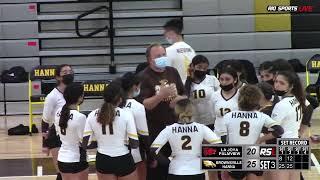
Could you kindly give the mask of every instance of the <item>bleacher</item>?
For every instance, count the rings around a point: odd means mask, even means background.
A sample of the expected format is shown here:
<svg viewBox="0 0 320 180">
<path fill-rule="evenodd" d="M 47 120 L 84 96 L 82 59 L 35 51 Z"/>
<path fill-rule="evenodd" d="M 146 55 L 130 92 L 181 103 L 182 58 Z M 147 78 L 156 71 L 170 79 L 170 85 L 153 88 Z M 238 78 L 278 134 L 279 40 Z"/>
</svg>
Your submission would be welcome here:
<svg viewBox="0 0 320 180">
<path fill-rule="evenodd" d="M 151 42 L 159 42 L 167 45 L 162 35 L 162 25 L 171 18 L 183 18 L 185 41 L 189 44 L 199 53 L 206 55 L 209 59 L 211 68 L 220 61 L 226 59 L 248 59 L 257 67 L 262 61 L 280 58 L 289 59 L 298 58 L 304 63 L 320 50 L 320 45 L 316 43 L 311 46 L 303 46 L 296 43 L 295 39 L 300 39 L 293 35 L 293 30 L 302 34 L 309 31 L 318 31 L 320 27 L 313 26 L 309 28 L 303 27 L 292 27 L 285 22 L 276 27 L 272 22 L 288 20 L 288 14 L 268 14 L 262 6 L 277 1 L 271 0 L 262 1 L 258 0 L 126 0 L 114 0 L 112 5 L 114 33 L 113 40 L 114 46 L 110 47 L 111 37 L 107 30 L 88 38 L 79 37 L 76 32 L 75 21 L 78 16 L 92 9 L 102 6 L 109 7 L 109 2 L 105 0 L 0 0 L 0 11 L 2 15 L 0 19 L 0 72 L 13 66 L 22 66 L 28 71 L 38 65 L 56 65 L 64 63 L 73 65 L 76 75 L 76 81 L 111 79 L 129 71 L 134 71 L 137 64 L 145 61 L 145 49 Z M 4 115 L 4 105 L 7 110 L 6 114 L 28 114 L 28 83 L 20 83 L 4 84 L 0 83 L 0 115 Z M 110 24 L 109 10 L 103 9 L 86 16 L 79 23 L 79 30 L 83 35 Z M 84 110 L 95 108 L 98 102 L 90 100 L 85 102 L 83 106 Z M 110 71 L 109 65 L 115 65 L 116 73 Z M 41 88 L 35 90 L 35 94 L 40 94 Z M 312 38 L 307 39 L 303 42 L 308 43 Z"/>
</svg>

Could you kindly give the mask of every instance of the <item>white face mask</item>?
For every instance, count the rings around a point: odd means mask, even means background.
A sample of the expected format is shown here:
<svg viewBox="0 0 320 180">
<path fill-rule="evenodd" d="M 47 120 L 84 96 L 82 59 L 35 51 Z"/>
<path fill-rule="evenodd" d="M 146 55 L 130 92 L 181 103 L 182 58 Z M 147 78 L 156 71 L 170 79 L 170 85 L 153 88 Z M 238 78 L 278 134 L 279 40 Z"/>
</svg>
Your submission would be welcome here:
<svg viewBox="0 0 320 180">
<path fill-rule="evenodd" d="M 164 70 L 167 65 L 168 67 L 168 58 L 165 56 L 157 58 L 155 60 L 155 66 L 159 69 Z"/>
<path fill-rule="evenodd" d="M 133 97 L 136 97 L 140 95 L 140 89 L 139 87 L 138 91 L 134 91 L 133 93 Z"/>
<path fill-rule="evenodd" d="M 170 44 L 174 44 L 174 41 L 172 39 L 168 38 L 166 38 L 166 41 Z"/>
</svg>

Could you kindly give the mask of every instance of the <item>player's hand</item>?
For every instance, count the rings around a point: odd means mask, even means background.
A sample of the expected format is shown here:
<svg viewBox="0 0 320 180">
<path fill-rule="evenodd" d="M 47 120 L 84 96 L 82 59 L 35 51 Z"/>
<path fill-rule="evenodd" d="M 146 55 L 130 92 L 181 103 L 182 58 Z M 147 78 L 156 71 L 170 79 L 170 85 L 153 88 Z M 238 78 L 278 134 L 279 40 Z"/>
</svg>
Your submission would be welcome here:
<svg viewBox="0 0 320 180">
<path fill-rule="evenodd" d="M 175 99 L 171 101 L 169 106 L 171 107 L 169 108 L 174 108 L 177 102 L 183 99 L 187 99 L 187 97 L 185 96 L 180 96 L 178 95 Z"/>
<path fill-rule="evenodd" d="M 50 153 L 50 151 L 48 147 L 42 147 L 42 152 L 46 154 L 48 157 Z"/>
<path fill-rule="evenodd" d="M 161 88 L 158 95 L 164 99 L 169 97 L 170 96 L 174 95 L 176 92 L 176 88 L 172 86 L 164 86 L 166 87 L 161 87 Z"/>
</svg>

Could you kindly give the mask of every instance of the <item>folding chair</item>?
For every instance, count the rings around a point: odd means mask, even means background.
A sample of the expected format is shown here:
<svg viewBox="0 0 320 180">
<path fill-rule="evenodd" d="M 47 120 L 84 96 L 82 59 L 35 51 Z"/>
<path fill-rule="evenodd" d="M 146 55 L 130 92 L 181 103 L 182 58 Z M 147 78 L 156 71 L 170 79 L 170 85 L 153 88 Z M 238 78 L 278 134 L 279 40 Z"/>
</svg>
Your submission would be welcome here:
<svg viewBox="0 0 320 180">
<path fill-rule="evenodd" d="M 320 76 L 318 76 L 318 78 L 317 82 L 314 82 L 314 84 L 311 84 L 310 75 L 312 73 L 320 73 L 320 56 L 319 54 L 315 54 L 310 60 L 309 59 L 306 65 L 306 84 L 307 86 L 306 91 L 312 96 L 318 97 L 317 98 L 319 102 L 320 100 L 320 80 Z"/>
<path fill-rule="evenodd" d="M 29 74 L 28 92 L 29 100 L 29 132 L 31 136 L 32 132 L 33 119 L 35 115 L 33 111 L 33 105 L 44 105 L 45 98 L 47 94 L 42 93 L 44 92 L 42 88 L 44 83 L 43 80 L 51 80 L 55 78 L 56 70 L 56 66 L 50 65 L 46 65 L 44 66 L 37 66 L 34 68 L 33 68 Z M 33 95 L 33 89 L 39 89 L 37 88 L 41 88 L 41 94 L 39 95 Z M 41 83 L 41 87 L 32 86 L 34 81 L 40 81 Z M 47 93 L 50 91 L 46 91 Z"/>
</svg>

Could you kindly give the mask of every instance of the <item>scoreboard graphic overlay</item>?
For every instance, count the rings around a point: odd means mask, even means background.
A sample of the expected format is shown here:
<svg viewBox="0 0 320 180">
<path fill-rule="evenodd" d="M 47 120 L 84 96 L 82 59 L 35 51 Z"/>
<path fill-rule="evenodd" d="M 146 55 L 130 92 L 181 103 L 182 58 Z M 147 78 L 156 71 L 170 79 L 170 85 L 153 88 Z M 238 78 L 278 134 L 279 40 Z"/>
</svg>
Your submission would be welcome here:
<svg viewBox="0 0 320 180">
<path fill-rule="evenodd" d="M 202 150 L 201 165 L 203 170 L 218 170 L 216 171 L 225 170 L 248 171 L 280 170 L 282 169 L 291 170 L 305 170 L 310 169 L 310 155 L 311 151 L 308 139 L 285 139 L 279 138 L 276 144 L 243 145 L 203 145 Z"/>
</svg>

